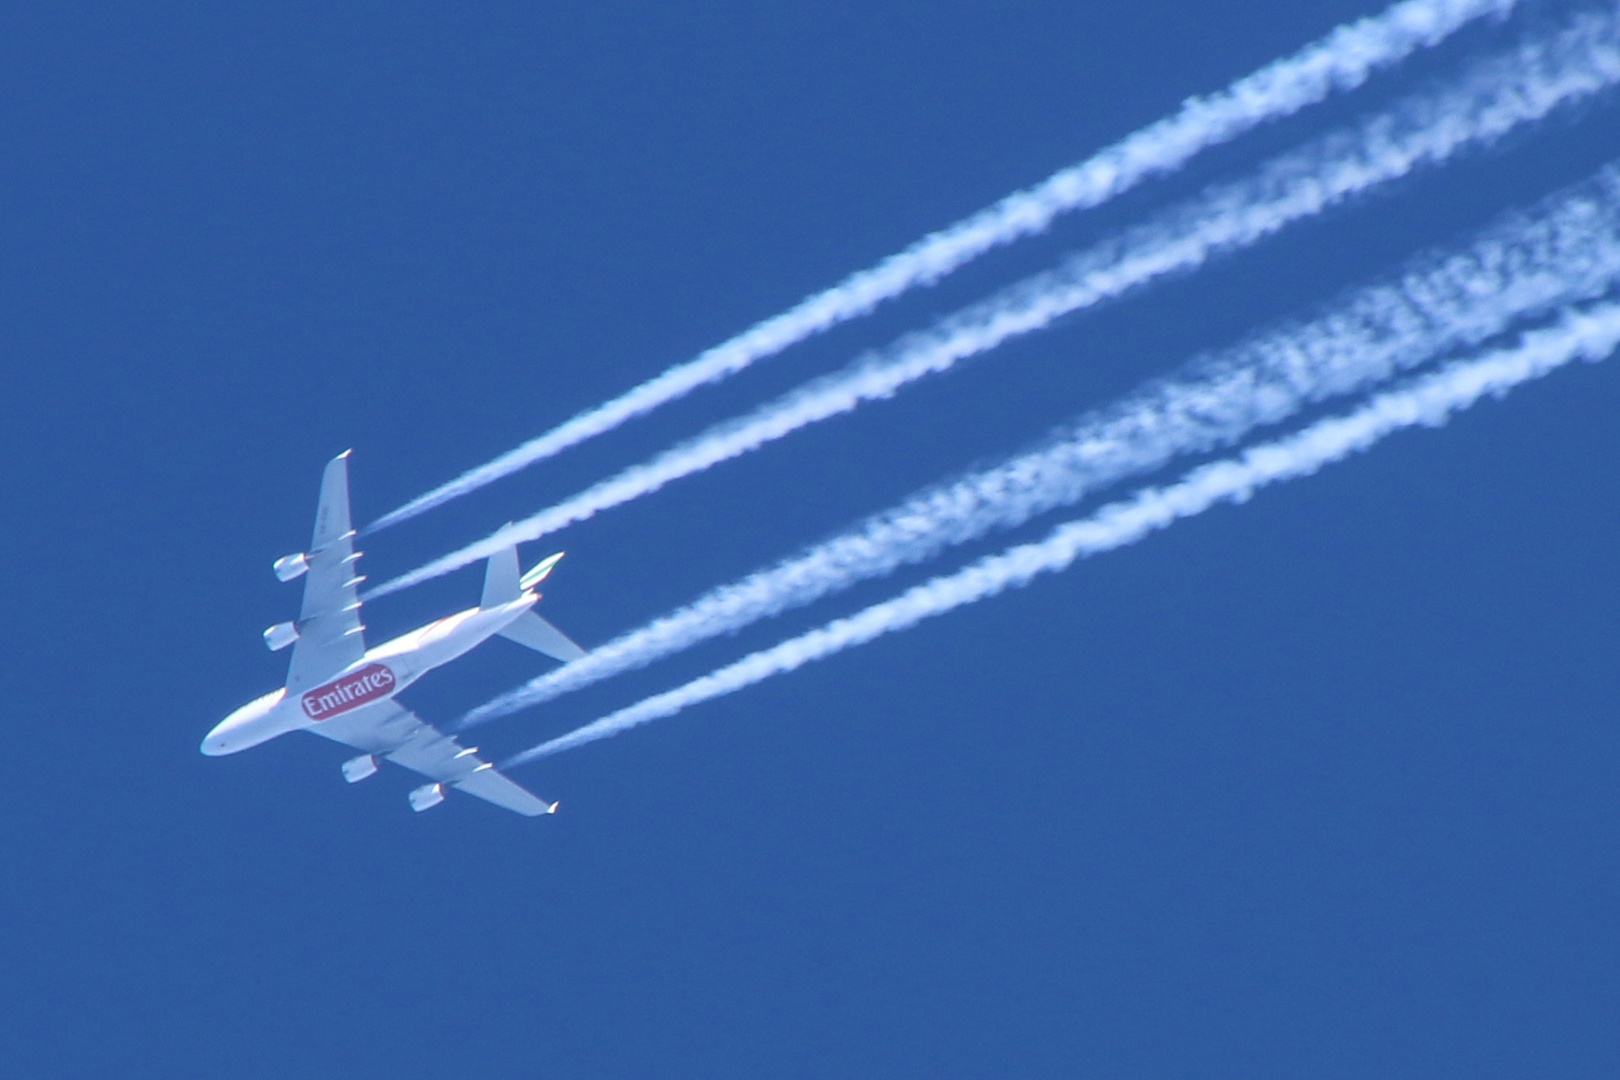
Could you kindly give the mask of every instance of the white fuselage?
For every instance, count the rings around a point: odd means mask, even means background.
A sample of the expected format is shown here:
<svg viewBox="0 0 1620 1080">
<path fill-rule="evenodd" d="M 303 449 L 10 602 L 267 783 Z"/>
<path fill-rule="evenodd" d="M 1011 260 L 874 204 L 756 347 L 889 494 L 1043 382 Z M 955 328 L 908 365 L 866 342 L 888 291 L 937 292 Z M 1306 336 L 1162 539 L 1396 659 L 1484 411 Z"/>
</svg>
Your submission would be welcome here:
<svg viewBox="0 0 1620 1080">
<path fill-rule="evenodd" d="M 200 751 L 210 757 L 230 754 L 255 746 L 290 731 L 309 728 L 364 706 L 389 699 L 432 669 L 454 660 L 504 629 L 538 601 L 537 594 L 527 590 L 516 600 L 492 608 L 476 607 L 445 617 L 372 648 L 361 658 L 322 684 L 290 698 L 285 687 L 263 696 L 234 711 L 204 738 Z"/>
</svg>

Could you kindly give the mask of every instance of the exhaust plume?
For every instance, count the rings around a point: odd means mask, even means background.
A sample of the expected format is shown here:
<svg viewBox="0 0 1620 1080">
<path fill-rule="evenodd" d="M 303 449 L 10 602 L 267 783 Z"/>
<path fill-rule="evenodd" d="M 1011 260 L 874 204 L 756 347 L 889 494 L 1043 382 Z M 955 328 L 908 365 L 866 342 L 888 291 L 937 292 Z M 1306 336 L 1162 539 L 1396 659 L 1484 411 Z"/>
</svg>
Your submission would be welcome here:
<svg viewBox="0 0 1620 1080">
<path fill-rule="evenodd" d="M 1225 351 L 1193 361 L 1183 369 L 1059 430 L 1035 449 L 920 493 L 795 556 L 725 586 L 469 712 L 455 726 L 463 729 L 535 705 L 893 571 L 931 559 L 950 547 L 1020 524 L 1123 480 L 1161 468 L 1175 457 L 1233 445 L 1260 427 L 1282 422 L 1316 402 L 1364 390 L 1460 347 L 1474 346 L 1527 318 L 1603 294 L 1620 281 L 1620 167 L 1609 166 L 1591 180 L 1549 198 L 1528 214 L 1514 214 L 1453 255 L 1420 257 L 1393 281 L 1351 292 L 1310 322 L 1285 324 Z"/>
<path fill-rule="evenodd" d="M 1402 0 L 1380 14 L 1340 26 L 1316 42 L 1237 81 L 1219 93 L 1187 99 L 1176 113 L 1132 134 L 1089 159 L 920 240 L 908 248 L 683 363 L 615 398 L 403 505 L 367 527 L 368 533 L 401 522 L 556 454 L 708 384 L 722 380 L 797 343 L 861 315 L 915 287 L 933 283 L 986 252 L 1041 231 L 1062 214 L 1094 207 L 1154 176 L 1172 172 L 1201 151 L 1364 83 L 1375 70 L 1396 64 L 1418 50 L 1439 43 L 1469 23 L 1487 16 L 1506 17 L 1518 0 Z"/>
<path fill-rule="evenodd" d="M 1316 422 L 1300 432 L 1196 469 L 1175 485 L 1144 490 L 1133 497 L 1104 507 L 1092 516 L 1060 526 L 1044 540 L 1017 546 L 915 587 L 896 597 L 754 654 L 675 689 L 644 700 L 507 759 L 502 768 L 519 765 L 616 734 L 738 690 L 971 603 L 1029 583 L 1038 575 L 1061 571 L 1079 559 L 1121 547 L 1222 503 L 1243 503 L 1262 487 L 1313 474 L 1324 466 L 1369 448 L 1390 434 L 1415 425 L 1438 426 L 1487 395 L 1501 397 L 1514 387 L 1542 376 L 1575 359 L 1602 360 L 1620 344 L 1620 304 L 1609 303 L 1585 312 L 1567 311 L 1553 327 L 1524 334 L 1517 345 L 1453 364 L 1402 389 L 1380 394 L 1352 413 Z"/>
<path fill-rule="evenodd" d="M 729 421 L 554 506 L 381 585 L 366 595 L 375 598 L 460 568 L 513 543 L 533 540 L 655 491 L 673 481 L 751 451 L 807 425 L 855 409 L 863 402 L 891 396 L 902 386 L 1050 324 L 1056 318 L 1119 296 L 1167 274 L 1193 270 L 1216 253 L 1246 246 L 1366 189 L 1444 160 L 1466 146 L 1495 139 L 1518 125 L 1542 118 L 1560 104 L 1590 96 L 1620 80 L 1620 28 L 1612 15 L 1582 17 L 1566 32 L 1522 46 L 1509 56 L 1474 65 L 1457 85 L 1437 93 L 1419 95 L 1344 132 L 1320 139 L 1263 167 L 1255 178 L 1214 189 L 1152 222 L 1086 251 L 1057 269 L 1029 279 L 841 371 L 816 380 L 744 417 Z"/>
</svg>

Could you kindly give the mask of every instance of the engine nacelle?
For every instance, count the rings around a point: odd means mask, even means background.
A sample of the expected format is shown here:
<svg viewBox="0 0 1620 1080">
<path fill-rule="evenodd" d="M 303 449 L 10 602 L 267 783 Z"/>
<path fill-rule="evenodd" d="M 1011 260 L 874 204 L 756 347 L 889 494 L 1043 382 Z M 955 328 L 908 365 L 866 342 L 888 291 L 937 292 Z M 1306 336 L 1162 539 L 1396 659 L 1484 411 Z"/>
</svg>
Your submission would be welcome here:
<svg viewBox="0 0 1620 1080">
<path fill-rule="evenodd" d="M 263 637 L 268 648 L 272 651 L 278 651 L 290 645 L 297 640 L 300 635 L 295 622 L 283 622 L 267 628 L 263 633 Z"/>
<path fill-rule="evenodd" d="M 353 784 L 372 776 L 378 771 L 378 764 L 376 756 L 371 754 L 365 754 L 344 762 L 341 768 L 344 777 L 347 782 Z"/>
<path fill-rule="evenodd" d="M 279 581 L 286 582 L 291 581 L 305 574 L 309 567 L 307 556 L 303 552 L 278 558 L 273 564 L 273 570 Z"/>
<path fill-rule="evenodd" d="M 412 790 L 409 794 L 409 801 L 413 811 L 422 812 L 442 803 L 445 799 L 444 785 L 440 783 L 431 783 Z"/>
</svg>

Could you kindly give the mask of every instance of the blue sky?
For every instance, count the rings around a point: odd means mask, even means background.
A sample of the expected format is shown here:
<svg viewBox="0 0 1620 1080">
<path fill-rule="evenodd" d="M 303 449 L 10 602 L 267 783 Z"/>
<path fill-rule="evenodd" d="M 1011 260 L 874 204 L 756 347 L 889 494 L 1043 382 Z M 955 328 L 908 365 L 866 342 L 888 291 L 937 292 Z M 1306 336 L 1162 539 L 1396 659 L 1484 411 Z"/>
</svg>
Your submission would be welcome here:
<svg viewBox="0 0 1620 1080">
<path fill-rule="evenodd" d="M 356 516 L 370 518 L 1268 61 L 1376 4 L 1011 3 L 478 5 L 56 6 L 0 13 L 0 445 L 4 446 L 5 725 L 12 753 L 0 839 L 0 1072 L 15 1076 L 1126 1077 L 1595 1076 L 1616 1071 L 1618 840 L 1616 425 L 1620 367 L 1580 365 L 1462 417 L 994 600 L 517 775 L 563 811 L 533 822 L 463 799 L 413 816 L 397 769 L 351 789 L 337 772 L 343 749 L 301 734 L 219 761 L 195 750 L 209 726 L 285 674 L 257 636 L 297 605 L 268 564 L 306 542 L 321 464 L 350 446 Z M 543 610 L 588 647 L 957 471 L 1024 446 L 1054 423 L 1481 227 L 1620 156 L 1613 102 L 1604 99 L 1245 251 L 568 531 Z M 1508 27 L 1478 27 L 1365 88 L 1200 158 L 1187 169 L 638 423 L 365 543 L 372 580 L 400 573 L 1055 260 L 1059 255 L 1412 88 L 1569 6 L 1540 2 Z M 479 730 L 484 748 L 509 753 L 922 579 L 925 567 Z M 411 706 L 446 719 L 539 671 L 535 656 L 499 640 L 411 688 Z M 471 569 L 371 606 L 372 641 L 473 602 Z M 1046 520 L 951 556 L 945 566 L 1043 532 Z"/>
</svg>

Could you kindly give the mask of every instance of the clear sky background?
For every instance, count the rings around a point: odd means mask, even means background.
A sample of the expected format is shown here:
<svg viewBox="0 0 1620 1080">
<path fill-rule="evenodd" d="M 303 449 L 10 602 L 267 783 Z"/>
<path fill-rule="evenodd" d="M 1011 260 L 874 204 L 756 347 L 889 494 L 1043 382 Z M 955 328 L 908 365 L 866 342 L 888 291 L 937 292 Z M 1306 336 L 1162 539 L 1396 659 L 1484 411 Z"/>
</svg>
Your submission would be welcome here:
<svg viewBox="0 0 1620 1080">
<path fill-rule="evenodd" d="M 13 5 L 0 14 L 0 582 L 5 786 L 0 822 L 0 1074 L 17 1077 L 1178 1077 L 1588 1077 L 1620 1074 L 1619 574 L 1620 363 L 1575 367 L 1460 418 L 1010 594 L 639 731 L 516 772 L 562 812 L 530 821 L 464 798 L 413 816 L 399 769 L 348 787 L 339 746 L 299 733 L 227 760 L 197 754 L 208 728 L 285 675 L 258 632 L 297 609 L 269 562 L 306 544 L 321 465 L 350 446 L 356 517 L 367 519 L 1262 64 L 1379 5 L 1369 0 L 1056 3 L 1039 0 L 634 4 L 361 3 Z M 1620 113 L 1604 101 L 1300 227 L 1258 247 L 569 531 L 542 610 L 588 647 L 975 462 L 1024 446 L 1053 423 L 1472 230 L 1620 157 Z M 1507 34 L 1481 27 L 1371 86 L 1200 159 L 1190 169 L 546 465 L 367 541 L 363 569 L 379 582 L 1053 260 L 1061 253 L 1399 93 Z M 486 751 L 509 753 L 921 579 L 921 568 L 476 732 Z M 545 660 L 498 640 L 408 690 L 409 705 L 444 720 L 543 669 Z M 372 642 L 474 601 L 479 571 L 467 570 L 368 608 Z M 1044 532 L 1048 520 L 948 557 L 941 566 Z"/>
</svg>

